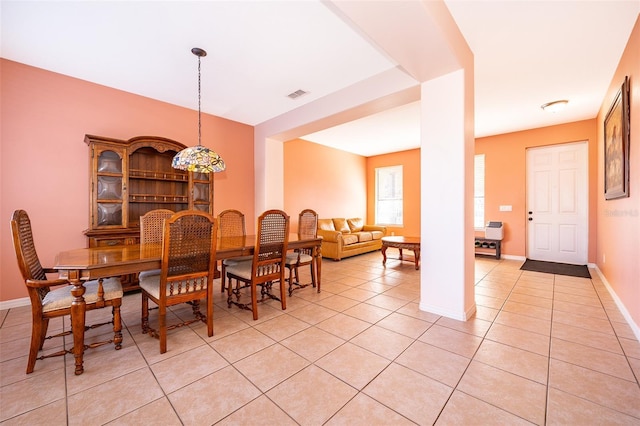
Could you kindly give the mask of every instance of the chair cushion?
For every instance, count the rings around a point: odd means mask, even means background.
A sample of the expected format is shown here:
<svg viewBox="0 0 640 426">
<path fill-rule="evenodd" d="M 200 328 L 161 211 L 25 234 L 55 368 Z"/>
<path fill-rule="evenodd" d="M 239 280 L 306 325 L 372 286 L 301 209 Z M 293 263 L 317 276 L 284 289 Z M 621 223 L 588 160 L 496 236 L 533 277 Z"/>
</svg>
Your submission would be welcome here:
<svg viewBox="0 0 640 426">
<path fill-rule="evenodd" d="M 157 299 L 160 297 L 160 285 L 161 275 L 150 275 L 139 280 L 139 286 L 151 296 Z M 185 294 L 192 293 L 196 283 L 195 280 L 189 280 L 187 281 L 190 291 L 186 291 L 186 287 L 185 282 L 181 283 L 184 284 L 179 288 L 174 282 L 173 293 L 171 293 L 171 283 L 167 283 L 165 289 L 167 296 L 174 296 L 180 294 Z M 203 289 L 207 289 L 207 283 L 205 278 Z M 198 280 L 198 291 L 200 291 L 200 286 Z"/>
<path fill-rule="evenodd" d="M 47 312 L 70 307 L 75 297 L 71 293 L 73 285 L 68 285 L 57 289 L 52 290 L 43 298 L 43 312 Z M 113 300 L 123 297 L 123 292 L 120 280 L 119 278 L 108 278 L 103 280 L 104 300 Z M 86 304 L 91 304 L 96 303 L 97 299 L 98 284 L 98 280 L 93 280 L 83 283 L 86 290 L 84 296 Z"/>
<path fill-rule="evenodd" d="M 139 280 L 149 276 L 155 275 L 159 275 L 161 274 L 161 270 L 159 269 L 155 269 L 153 270 L 149 270 L 140 272 L 138 278 L 139 276 Z"/>
<path fill-rule="evenodd" d="M 333 218 L 333 219 L 335 230 L 339 231 L 343 233 L 350 233 L 351 231 L 348 224 L 346 219 L 342 218 Z"/>
<path fill-rule="evenodd" d="M 351 232 L 358 232 L 362 231 L 364 225 L 363 220 L 362 218 L 352 218 L 347 220 L 347 222 Z"/>
<path fill-rule="evenodd" d="M 371 231 L 373 241 L 374 240 L 379 240 L 384 236 L 384 232 L 380 231 Z"/>
<path fill-rule="evenodd" d="M 334 231 L 336 230 L 332 219 L 318 219 L 318 223 L 317 225 L 319 230 Z"/>
<path fill-rule="evenodd" d="M 250 261 L 254 260 L 253 259 L 253 255 L 246 255 L 248 256 L 243 256 L 235 257 L 223 260 L 223 265 L 228 266 L 249 260 Z"/>
<path fill-rule="evenodd" d="M 358 242 L 358 236 L 353 234 L 343 234 L 342 236 L 344 245 L 354 244 Z"/>
<path fill-rule="evenodd" d="M 247 280 L 251 280 L 251 276 L 253 261 L 249 261 L 239 262 L 233 265 L 229 265 L 226 269 L 227 274 L 232 274 Z"/>
<path fill-rule="evenodd" d="M 298 263 L 298 253 L 288 253 L 286 257 L 285 265 L 294 266 Z M 304 253 L 300 253 L 300 263 L 308 263 L 312 261 L 313 260 L 312 256 L 309 255 Z"/>
</svg>

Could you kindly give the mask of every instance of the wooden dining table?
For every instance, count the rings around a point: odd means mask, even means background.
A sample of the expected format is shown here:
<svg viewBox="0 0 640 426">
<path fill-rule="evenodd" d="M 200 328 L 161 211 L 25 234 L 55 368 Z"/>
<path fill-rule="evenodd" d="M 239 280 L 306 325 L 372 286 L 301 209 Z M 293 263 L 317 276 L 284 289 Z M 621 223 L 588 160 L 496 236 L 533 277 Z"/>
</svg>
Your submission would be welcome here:
<svg viewBox="0 0 640 426">
<path fill-rule="evenodd" d="M 71 321 L 74 345 L 73 351 L 75 359 L 75 375 L 83 374 L 84 337 L 86 308 L 84 297 L 85 289 L 83 285 L 85 281 L 97 279 L 136 273 L 147 270 L 160 269 L 162 249 L 161 244 L 155 243 L 84 248 L 62 251 L 56 257 L 53 267 L 58 270 L 60 277 L 68 279 L 73 287 L 71 292 L 74 297 L 71 308 Z M 227 237 L 218 239 L 216 254 L 216 259 L 221 260 L 253 254 L 256 236 L 250 235 L 242 237 Z M 315 264 L 317 292 L 321 290 L 321 246 L 322 238 L 300 239 L 297 234 L 291 234 L 288 243 L 288 250 L 307 248 L 312 249 L 313 257 Z"/>
</svg>

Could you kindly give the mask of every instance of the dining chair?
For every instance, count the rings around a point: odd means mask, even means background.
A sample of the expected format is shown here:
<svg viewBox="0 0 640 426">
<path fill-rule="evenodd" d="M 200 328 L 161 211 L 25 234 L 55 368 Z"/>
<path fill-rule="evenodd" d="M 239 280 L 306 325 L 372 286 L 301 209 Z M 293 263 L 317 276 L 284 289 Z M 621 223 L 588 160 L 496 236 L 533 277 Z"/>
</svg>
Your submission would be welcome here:
<svg viewBox="0 0 640 426">
<path fill-rule="evenodd" d="M 167 209 L 156 209 L 148 212 L 141 216 L 140 217 L 140 244 L 161 243 L 162 241 L 164 220 L 168 219 L 175 213 L 171 210 Z M 138 278 L 150 275 L 156 275 L 160 274 L 160 269 L 153 269 L 155 270 L 142 271 L 139 273 Z"/>
<path fill-rule="evenodd" d="M 206 323 L 209 337 L 213 336 L 213 301 L 212 292 L 216 261 L 217 220 L 208 213 L 194 210 L 187 210 L 175 214 L 164 221 L 161 263 L 161 274 L 142 276 L 139 282 L 142 295 L 142 332 L 158 338 L 160 342 L 160 353 L 167 352 L 167 331 L 199 321 Z M 167 327 L 166 316 L 168 307 L 183 303 L 190 303 L 195 317 Z M 157 329 L 149 326 L 149 299 L 158 306 L 158 322 Z M 206 299 L 206 316 L 200 312 L 200 299 Z"/>
<path fill-rule="evenodd" d="M 64 349 L 53 353 L 37 355 L 43 348 L 45 340 L 71 334 L 70 330 L 47 337 L 48 326 L 50 319 L 67 315 L 71 316 L 71 307 L 74 297 L 71 293 L 73 287 L 69 280 L 60 278 L 49 279 L 46 274 L 58 272 L 54 269 L 42 267 L 35 248 L 30 218 L 25 210 L 15 210 L 11 219 L 12 237 L 19 268 L 26 285 L 31 304 L 32 318 L 31 340 L 26 372 L 28 374 L 33 373 L 36 361 L 55 356 L 60 356 L 73 351 Z M 112 320 L 90 326 L 85 326 L 85 330 L 108 324 L 113 324 L 114 336 L 111 340 L 93 343 L 89 347 L 93 348 L 109 343 L 114 343 L 116 351 L 122 348 L 121 319 L 120 310 L 123 294 L 120 278 L 106 278 L 84 282 L 85 291 L 84 296 L 87 311 L 93 310 L 109 306 L 112 308 Z"/>
<path fill-rule="evenodd" d="M 272 299 L 280 301 L 283 310 L 286 310 L 285 263 L 288 242 L 289 228 L 289 216 L 282 210 L 268 210 L 258 217 L 258 232 L 252 260 L 240 262 L 236 264 L 227 266 L 226 270 L 228 281 L 228 307 L 234 304 L 243 309 L 252 310 L 254 320 L 258 319 L 257 303 Z M 241 290 L 245 288 L 249 288 L 251 295 L 251 305 L 240 303 Z M 271 293 L 272 286 L 275 282 L 279 282 L 280 294 L 279 298 Z M 257 299 L 257 286 L 261 286 L 261 300 Z M 237 282 L 233 289 L 233 280 Z M 235 302 L 233 296 L 237 297 Z"/>
<path fill-rule="evenodd" d="M 303 248 L 287 254 L 285 262 L 285 266 L 289 271 L 289 276 L 288 280 L 289 286 L 289 296 L 291 296 L 294 290 L 306 287 L 310 284 L 300 284 L 299 269 L 302 266 L 310 265 L 311 280 L 312 286 L 316 288 L 316 275 L 313 248 Z M 314 210 L 306 209 L 299 213 L 298 228 L 298 239 L 313 239 L 317 238 L 317 229 L 318 215 Z M 292 279 L 295 274 L 295 281 Z"/>
<path fill-rule="evenodd" d="M 246 237 L 245 215 L 242 212 L 234 209 L 228 209 L 221 212 L 218 216 L 219 234 L 220 238 L 239 237 Z M 226 291 L 226 267 L 244 261 L 251 260 L 254 256 L 242 256 L 221 260 L 221 292 Z"/>
</svg>

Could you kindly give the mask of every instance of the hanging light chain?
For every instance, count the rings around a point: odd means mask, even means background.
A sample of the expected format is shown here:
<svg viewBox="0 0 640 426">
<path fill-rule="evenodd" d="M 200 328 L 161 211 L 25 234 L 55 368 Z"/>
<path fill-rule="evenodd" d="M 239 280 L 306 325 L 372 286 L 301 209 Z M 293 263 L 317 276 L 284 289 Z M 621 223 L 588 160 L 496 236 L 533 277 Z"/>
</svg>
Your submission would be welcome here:
<svg viewBox="0 0 640 426">
<path fill-rule="evenodd" d="M 202 56 L 198 55 L 198 146 L 201 146 L 201 57 Z"/>
</svg>

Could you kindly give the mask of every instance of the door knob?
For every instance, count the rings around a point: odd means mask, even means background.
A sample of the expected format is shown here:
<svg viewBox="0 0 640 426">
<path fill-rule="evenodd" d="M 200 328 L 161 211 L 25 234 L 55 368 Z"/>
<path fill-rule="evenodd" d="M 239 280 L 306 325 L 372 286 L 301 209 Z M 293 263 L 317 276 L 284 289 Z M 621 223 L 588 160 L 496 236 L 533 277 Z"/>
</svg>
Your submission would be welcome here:
<svg viewBox="0 0 640 426">
<path fill-rule="evenodd" d="M 527 219 L 530 221 L 534 220 L 530 217 Z"/>
</svg>

